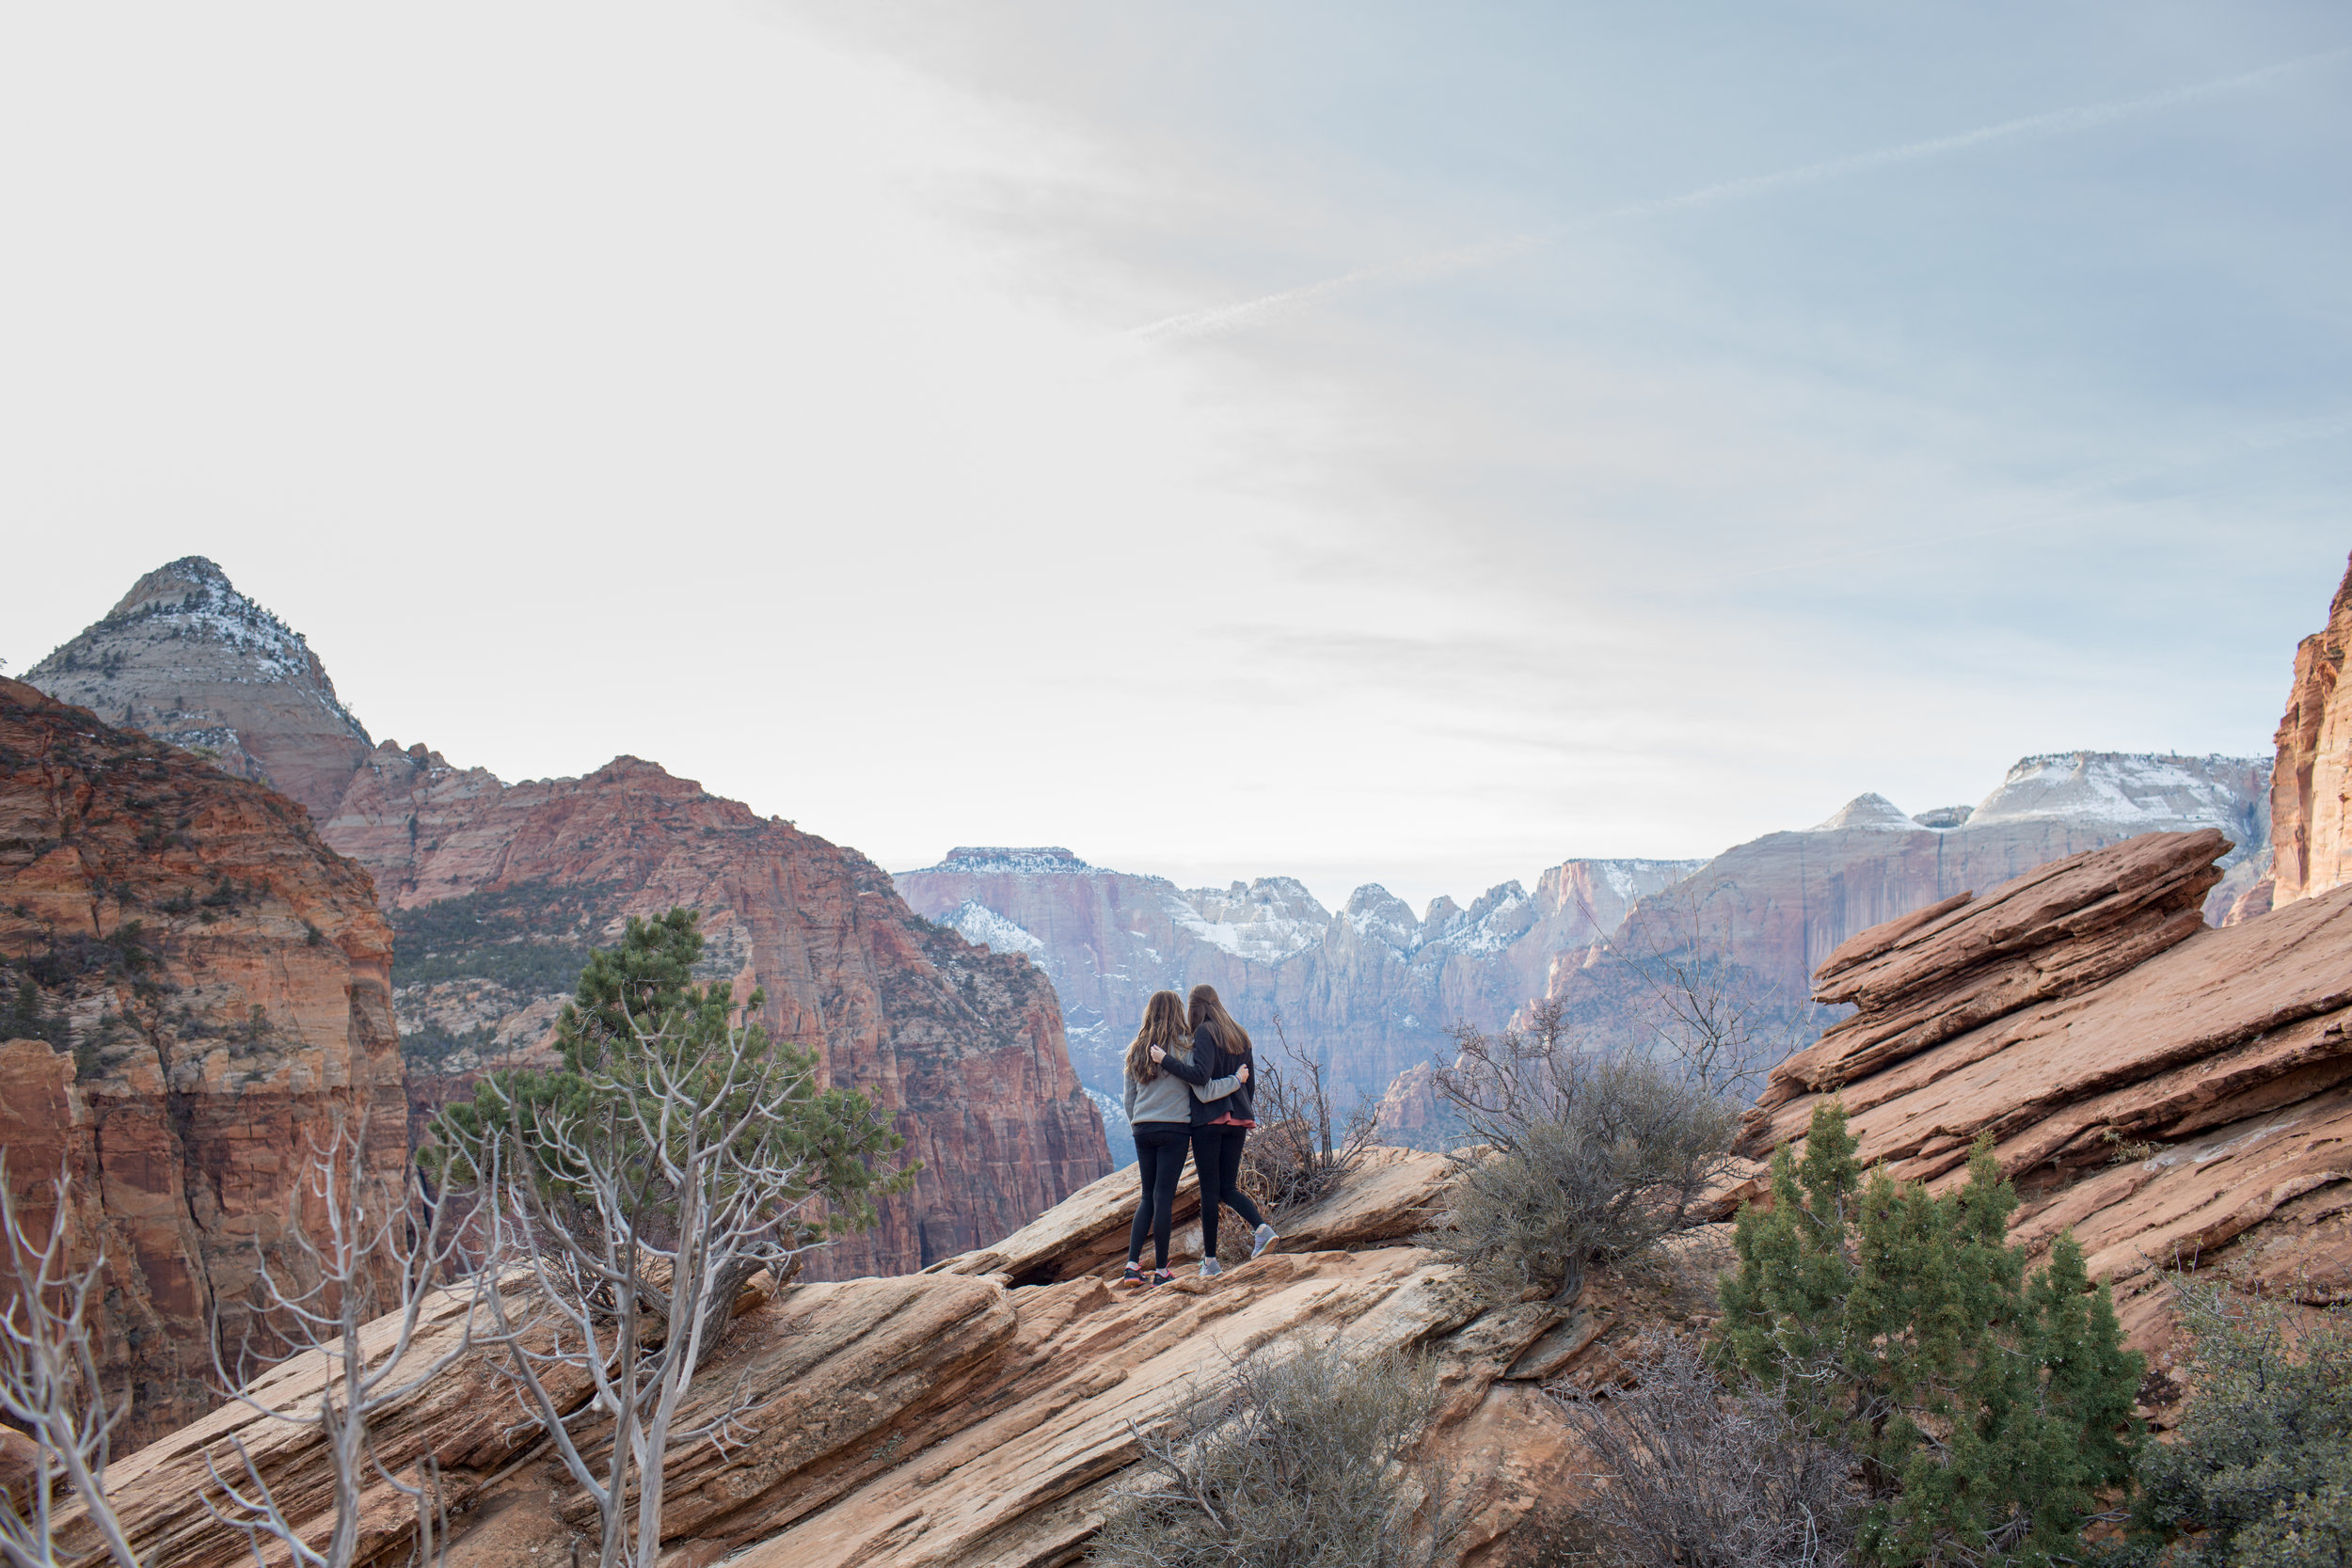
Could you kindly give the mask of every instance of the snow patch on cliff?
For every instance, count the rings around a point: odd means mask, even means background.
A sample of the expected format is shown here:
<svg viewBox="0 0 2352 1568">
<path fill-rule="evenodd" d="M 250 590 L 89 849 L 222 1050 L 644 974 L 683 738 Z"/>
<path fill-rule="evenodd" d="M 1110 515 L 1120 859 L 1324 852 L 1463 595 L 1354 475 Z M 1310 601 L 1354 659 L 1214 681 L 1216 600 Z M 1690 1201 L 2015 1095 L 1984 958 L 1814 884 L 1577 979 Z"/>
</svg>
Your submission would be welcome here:
<svg viewBox="0 0 2352 1568">
<path fill-rule="evenodd" d="M 969 898 L 938 922 L 961 934 L 967 942 L 987 946 L 999 953 L 1022 953 L 1052 974 L 1052 966 L 1048 964 L 1046 944 L 1015 922 Z"/>
<path fill-rule="evenodd" d="M 1097 870 L 1067 848 L 1056 847 L 980 847 L 961 846 L 951 848 L 940 863 L 920 869 L 927 873 L 1046 875 L 1088 874 Z"/>
<path fill-rule="evenodd" d="M 1875 793 L 1867 793 L 1850 801 L 1828 818 L 1809 831 L 1817 832 L 1837 831 L 1898 832 L 1911 832 L 1919 831 L 1918 825 L 1884 797 Z"/>
<path fill-rule="evenodd" d="M 2246 835 L 2258 828 L 2266 841 L 2270 759 L 2157 754 L 2077 752 L 2023 757 L 1967 819 L 1970 828 L 2033 819 L 2056 818 L 2125 828 L 2135 832 L 2216 827 L 2247 847 Z"/>
<path fill-rule="evenodd" d="M 1321 942 L 1333 919 L 1299 880 L 1289 878 L 1264 878 L 1247 884 L 1236 880 L 1225 889 L 1164 890 L 1163 902 L 1176 928 L 1234 956 L 1255 962 L 1279 962 Z"/>
</svg>

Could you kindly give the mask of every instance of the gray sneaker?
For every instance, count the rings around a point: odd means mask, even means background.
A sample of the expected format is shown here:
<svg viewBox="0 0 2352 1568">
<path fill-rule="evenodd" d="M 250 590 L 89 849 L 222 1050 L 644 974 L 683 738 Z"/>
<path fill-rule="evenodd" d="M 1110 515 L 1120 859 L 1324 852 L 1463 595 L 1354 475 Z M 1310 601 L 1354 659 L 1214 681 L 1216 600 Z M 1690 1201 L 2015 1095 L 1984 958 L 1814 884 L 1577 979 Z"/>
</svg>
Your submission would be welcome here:
<svg viewBox="0 0 2352 1568">
<path fill-rule="evenodd" d="M 1222 1274 L 1222 1265 L 1216 1258 L 1212 1256 L 1203 1259 L 1199 1271 L 1200 1278 L 1215 1277 Z"/>
<path fill-rule="evenodd" d="M 1270 1224 L 1261 1223 L 1255 1229 L 1250 1256 L 1253 1259 L 1264 1252 L 1279 1237 Z"/>
</svg>

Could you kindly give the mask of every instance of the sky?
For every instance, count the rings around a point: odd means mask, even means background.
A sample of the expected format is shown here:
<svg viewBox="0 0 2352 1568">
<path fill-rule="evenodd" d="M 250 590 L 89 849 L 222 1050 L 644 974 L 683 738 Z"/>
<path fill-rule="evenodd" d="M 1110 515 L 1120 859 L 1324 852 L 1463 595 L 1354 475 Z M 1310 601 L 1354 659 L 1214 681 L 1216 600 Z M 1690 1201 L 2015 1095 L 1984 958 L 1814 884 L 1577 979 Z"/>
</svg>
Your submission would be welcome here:
<svg viewBox="0 0 2352 1568">
<path fill-rule="evenodd" d="M 0 10 L 0 525 L 6 671 L 20 674 L 162 562 L 201 553 L 306 636 L 370 731 L 516 779 L 577 774 L 632 752 L 904 870 L 962 844 L 1047 844 L 1191 885 L 1291 874 L 1335 905 L 1358 883 L 1460 899 L 1574 855 L 1699 857 L 1880 791 L 1910 812 L 1983 797 L 2020 755 L 2080 749 L 2267 754 L 2297 639 L 2321 626 L 2352 534 L 2352 18 L 2327 4 L 1602 5 L 851 0 L 417 0 L 398 6 L 89 4 Z"/>
</svg>

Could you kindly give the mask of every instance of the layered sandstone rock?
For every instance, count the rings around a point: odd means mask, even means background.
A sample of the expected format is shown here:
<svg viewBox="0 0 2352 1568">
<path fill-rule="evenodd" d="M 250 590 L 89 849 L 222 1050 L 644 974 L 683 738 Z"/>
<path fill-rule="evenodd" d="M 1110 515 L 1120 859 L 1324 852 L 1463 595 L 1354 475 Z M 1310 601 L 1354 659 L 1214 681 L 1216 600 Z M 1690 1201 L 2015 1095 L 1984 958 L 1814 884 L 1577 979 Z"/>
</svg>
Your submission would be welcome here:
<svg viewBox="0 0 2352 1568">
<path fill-rule="evenodd" d="M 1121 1057 L 1152 990 L 1212 983 L 1266 1047 L 1279 1036 L 1299 1050 L 1328 1061 L 1345 1100 L 1376 1101 L 1396 1075 L 1445 1049 L 1453 1023 L 1497 1027 L 1529 998 L 1541 995 L 1553 962 L 1612 931 L 1636 899 L 1669 885 L 1698 863 L 1658 861 L 1571 861 L 1543 873 L 1533 895 L 1514 881 L 1491 889 L 1466 909 L 1440 897 L 1420 914 L 1375 884 L 1358 889 L 1335 914 L 1293 879 L 1270 878 L 1220 889 L 1182 889 L 1167 879 L 1094 868 L 1064 848 L 957 848 L 936 866 L 898 874 L 895 882 L 913 909 L 1001 952 L 1025 953 L 1049 974 L 1062 1001 L 1082 1083 L 1114 1104 L 1121 1085 Z"/>
<path fill-rule="evenodd" d="M 2298 644 L 2287 706 L 2276 733 L 2277 759 L 2271 786 L 2276 851 L 2272 902 L 2280 906 L 2352 882 L 2352 691 L 2340 690 L 2342 668 L 2352 639 L 2352 566 L 2331 603 L 2327 626 Z"/>
<path fill-rule="evenodd" d="M 2177 1260 L 2224 1261 L 2235 1255 L 2280 1290 L 2316 1301 L 2352 1297 L 2352 886 L 2332 891 L 2221 929 L 2205 927 L 2197 912 L 2222 840 L 2210 832 L 2153 834 L 2043 867 L 1999 888 L 1863 932 L 1823 966 L 1820 994 L 1855 1003 L 1856 1015 L 1779 1067 L 1742 1132 L 1747 1155 L 1802 1139 L 1817 1101 L 1833 1092 L 1848 1110 L 1863 1158 L 1911 1180 L 1957 1182 L 1979 1135 L 2026 1196 L 2013 1233 L 2038 1247 L 2067 1227 L 2083 1243 L 2093 1274 L 2116 1281 L 2127 1326 L 2142 1345 L 2159 1345 L 2164 1332 L 2163 1272 Z"/>
<path fill-rule="evenodd" d="M 301 635 L 235 590 L 218 565 L 192 555 L 144 575 L 103 618 L 26 672 L 25 681 L 61 701 L 87 707 L 109 722 L 214 755 L 226 770 L 270 784 L 324 820 L 371 747 L 366 732 L 336 697 L 331 680 Z"/>
<path fill-rule="evenodd" d="M 64 1166 L 75 1179 L 77 1256 L 103 1248 L 108 1272 L 98 1351 L 108 1389 L 131 1386 L 134 1441 L 210 1409 L 211 1315 L 217 1312 L 231 1354 L 243 1339 L 257 1253 L 284 1268 L 290 1201 L 308 1144 L 327 1139 L 336 1116 L 368 1115 L 370 1164 L 395 1174 L 405 1161 L 402 1069 L 389 996 L 391 936 L 362 869 L 327 848 L 301 809 L 271 790 L 12 681 L 0 680 L 0 1001 L 12 1039 L 0 1048 L 0 1136 L 11 1188 L 46 1216 L 46 1185 Z"/>
<path fill-rule="evenodd" d="M 665 1472 L 665 1561 L 876 1567 L 1073 1562 L 1140 1454 L 1137 1439 L 1192 1388 L 1221 1378 L 1232 1358 L 1312 1337 L 1338 1336 L 1361 1352 L 1420 1347 L 1438 1359 L 1443 1401 L 1426 1444 L 1470 1524 L 1459 1555 L 1486 1568 L 1536 1562 L 1581 1483 L 1568 1433 L 1541 1386 L 1604 1376 L 1625 1327 L 1684 1320 L 1704 1295 L 1671 1269 L 1642 1287 L 1596 1280 L 1572 1307 L 1539 1303 L 1481 1311 L 1436 1256 L 1399 1242 L 1400 1212 L 1419 1221 L 1442 1196 L 1444 1164 L 1435 1157 L 1390 1150 L 1319 1209 L 1286 1218 L 1283 1249 L 1218 1277 L 1133 1292 L 1111 1282 L 1133 1198 L 1131 1179 L 1091 1187 L 1001 1244 L 914 1276 L 796 1285 L 747 1309 L 706 1373 L 696 1407 L 739 1389 L 764 1402 L 744 1442 L 678 1446 Z M 378 1437 L 389 1465 L 400 1472 L 436 1454 L 460 1521 L 450 1561 L 460 1568 L 564 1560 L 592 1512 L 584 1497 L 504 1427 L 513 1406 L 474 1363 L 386 1417 Z M 265 1473 L 291 1481 L 318 1474 L 314 1436 L 298 1429 L 266 1430 L 243 1410 L 225 1410 L 121 1465 L 116 1481 L 135 1544 L 186 1568 L 231 1564 L 242 1545 L 201 1514 L 201 1455 L 237 1433 L 261 1445 Z M 397 1551 L 405 1531 L 388 1487 L 372 1486 L 370 1548 Z M 303 1518 L 323 1528 L 326 1498 L 313 1483 L 295 1487 Z M 296 1399 L 315 1386 L 316 1369 L 286 1368 L 275 1387 Z M 436 1346 L 455 1329 L 448 1306 L 427 1326 Z"/>
</svg>

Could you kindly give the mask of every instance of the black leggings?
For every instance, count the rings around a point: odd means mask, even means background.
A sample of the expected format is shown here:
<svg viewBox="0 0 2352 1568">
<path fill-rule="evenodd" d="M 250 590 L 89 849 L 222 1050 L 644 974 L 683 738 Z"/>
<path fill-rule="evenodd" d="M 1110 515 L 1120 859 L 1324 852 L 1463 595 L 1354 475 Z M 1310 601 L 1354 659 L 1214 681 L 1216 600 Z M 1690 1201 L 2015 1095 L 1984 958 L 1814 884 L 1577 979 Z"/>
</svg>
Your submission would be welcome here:
<svg viewBox="0 0 2352 1568">
<path fill-rule="evenodd" d="M 1234 1210 L 1254 1229 L 1263 1222 L 1261 1212 L 1237 1184 L 1248 1129 L 1231 1126 L 1208 1125 L 1192 1128 L 1192 1145 L 1195 1166 L 1200 1177 L 1202 1248 L 1203 1259 L 1216 1257 L 1220 1203 Z"/>
<path fill-rule="evenodd" d="M 1137 1262 L 1147 1233 L 1152 1238 L 1156 1269 L 1165 1270 L 1168 1264 L 1173 1200 L 1183 1171 L 1192 1131 L 1188 1124 L 1174 1122 L 1147 1122 L 1133 1124 L 1142 1196 L 1130 1230 L 1129 1263 Z"/>
</svg>

